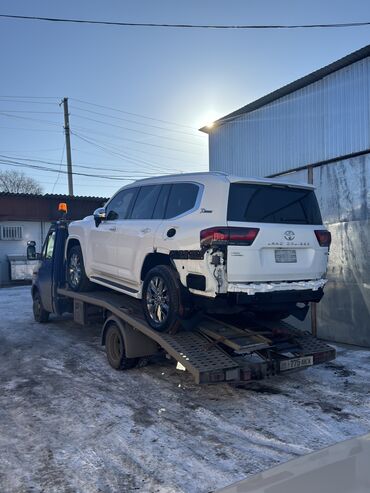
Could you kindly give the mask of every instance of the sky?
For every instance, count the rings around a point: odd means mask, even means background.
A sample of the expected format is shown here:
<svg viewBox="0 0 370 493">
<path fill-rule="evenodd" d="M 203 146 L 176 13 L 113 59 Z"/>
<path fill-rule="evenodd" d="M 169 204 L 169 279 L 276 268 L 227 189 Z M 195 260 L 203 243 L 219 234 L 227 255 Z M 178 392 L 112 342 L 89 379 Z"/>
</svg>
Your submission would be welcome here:
<svg viewBox="0 0 370 493">
<path fill-rule="evenodd" d="M 368 44 L 370 39 L 370 27 L 335 29 L 237 31 L 233 30 L 192 30 L 99 26 L 0 19 L 1 72 L 0 87 L 0 169 L 20 169 L 41 183 L 44 193 L 67 193 L 65 142 L 63 127 L 63 109 L 59 104 L 63 97 L 69 97 L 69 106 L 75 195 L 110 196 L 123 185 L 136 179 L 166 173 L 201 171 L 208 170 L 208 137 L 198 131 L 200 127 L 284 85 Z M 307 2 L 296 0 L 87 0 L 55 2 L 47 0 L 1 0 L 0 14 L 39 16 L 134 22 L 217 24 L 298 24 L 370 21 L 370 5 L 368 0 L 311 0 Z"/>
</svg>

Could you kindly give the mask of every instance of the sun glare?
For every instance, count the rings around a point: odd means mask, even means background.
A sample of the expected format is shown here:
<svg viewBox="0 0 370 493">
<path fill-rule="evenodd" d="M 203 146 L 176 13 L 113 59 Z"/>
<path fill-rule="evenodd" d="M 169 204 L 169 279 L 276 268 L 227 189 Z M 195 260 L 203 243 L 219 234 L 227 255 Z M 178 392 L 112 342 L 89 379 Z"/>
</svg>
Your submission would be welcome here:
<svg viewBox="0 0 370 493">
<path fill-rule="evenodd" d="M 205 127 L 209 129 L 213 128 L 215 124 L 215 119 L 216 121 L 218 117 L 216 111 L 211 110 L 199 117 L 197 127 L 200 128 Z"/>
</svg>

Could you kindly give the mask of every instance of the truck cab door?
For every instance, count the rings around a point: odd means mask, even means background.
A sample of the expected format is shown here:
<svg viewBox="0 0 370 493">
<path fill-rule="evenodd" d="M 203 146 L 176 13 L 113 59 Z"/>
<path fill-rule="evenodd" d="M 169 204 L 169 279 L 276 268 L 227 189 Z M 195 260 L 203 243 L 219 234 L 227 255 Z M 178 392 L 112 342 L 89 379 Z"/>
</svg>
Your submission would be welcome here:
<svg viewBox="0 0 370 493">
<path fill-rule="evenodd" d="M 43 306 L 46 311 L 53 312 L 53 305 L 52 301 L 53 295 L 52 291 L 53 285 L 53 256 L 55 244 L 56 234 L 55 228 L 51 228 L 48 233 L 45 239 L 42 250 L 39 268 L 38 267 L 37 281 L 37 285 L 42 301 Z"/>
</svg>

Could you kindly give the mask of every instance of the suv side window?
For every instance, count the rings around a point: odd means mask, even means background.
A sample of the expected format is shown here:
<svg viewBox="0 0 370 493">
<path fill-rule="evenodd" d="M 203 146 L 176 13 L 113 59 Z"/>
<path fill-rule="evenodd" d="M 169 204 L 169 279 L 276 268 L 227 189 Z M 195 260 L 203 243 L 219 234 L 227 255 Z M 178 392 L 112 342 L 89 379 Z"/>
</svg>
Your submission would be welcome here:
<svg viewBox="0 0 370 493">
<path fill-rule="evenodd" d="M 171 188 L 171 184 L 165 184 L 161 186 L 161 190 L 155 207 L 153 213 L 152 218 L 155 219 L 163 219 L 165 216 L 166 205 L 167 203 L 169 192 Z"/>
<path fill-rule="evenodd" d="M 161 189 L 161 185 L 150 185 L 141 187 L 138 194 L 131 214 L 130 219 L 152 219 L 153 211 L 156 205 Z"/>
<path fill-rule="evenodd" d="M 107 220 L 126 219 L 128 216 L 135 197 L 138 191 L 138 187 L 123 190 L 117 193 L 112 199 L 107 206 L 106 211 Z"/>
<path fill-rule="evenodd" d="M 168 199 L 165 216 L 166 219 L 173 218 L 182 214 L 194 208 L 198 194 L 199 188 L 196 184 L 188 183 L 176 183 L 172 185 Z"/>
</svg>

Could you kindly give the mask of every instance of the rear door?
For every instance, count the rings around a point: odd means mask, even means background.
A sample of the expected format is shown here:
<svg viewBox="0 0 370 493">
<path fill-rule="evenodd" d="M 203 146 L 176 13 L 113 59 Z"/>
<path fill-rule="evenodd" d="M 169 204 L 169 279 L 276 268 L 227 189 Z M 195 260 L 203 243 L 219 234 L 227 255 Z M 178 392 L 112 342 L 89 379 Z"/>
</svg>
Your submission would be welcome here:
<svg viewBox="0 0 370 493">
<path fill-rule="evenodd" d="M 235 245 L 228 245 L 227 273 L 229 282 L 253 282 L 303 280 L 316 279 L 321 278 L 326 269 L 328 248 L 320 247 L 314 230 L 323 229 L 321 216 L 313 189 L 308 189 L 283 185 L 255 184 L 237 182 L 230 185 L 228 209 L 227 215 L 228 225 L 236 227 L 254 227 L 260 229 L 251 246 Z"/>
</svg>

